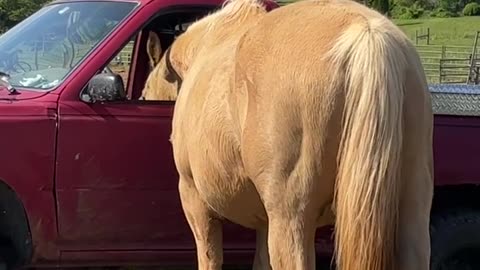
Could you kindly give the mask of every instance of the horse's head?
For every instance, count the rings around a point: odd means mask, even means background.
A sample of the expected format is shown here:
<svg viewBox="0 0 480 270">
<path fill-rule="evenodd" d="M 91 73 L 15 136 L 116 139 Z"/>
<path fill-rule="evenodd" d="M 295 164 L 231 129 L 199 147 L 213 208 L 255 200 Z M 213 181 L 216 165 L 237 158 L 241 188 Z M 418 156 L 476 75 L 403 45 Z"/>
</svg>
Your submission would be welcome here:
<svg viewBox="0 0 480 270">
<path fill-rule="evenodd" d="M 162 55 L 170 54 L 168 48 L 165 53 L 161 45 L 160 39 L 157 34 L 153 32 L 149 32 L 149 36 L 147 42 L 147 52 L 149 59 L 149 64 L 151 72 L 146 81 L 142 94 L 142 98 L 148 100 L 175 100 L 177 96 L 177 90 L 180 85 L 181 79 L 176 73 L 176 77 L 173 72 L 177 72 L 165 61 L 170 61 L 166 57 L 162 57 Z"/>
<path fill-rule="evenodd" d="M 150 64 L 152 71 L 147 79 L 142 95 L 146 100 L 175 100 L 182 84 L 184 78 L 187 72 L 199 55 L 207 55 L 210 53 L 215 53 L 215 49 L 220 43 L 223 46 L 228 43 L 234 44 L 239 37 L 251 23 L 255 22 L 260 16 L 266 13 L 268 8 L 268 3 L 261 0 L 230 0 L 225 2 L 225 4 L 223 8 L 204 17 L 190 25 L 185 32 L 180 35 L 167 50 L 163 51 L 161 46 L 159 37 L 155 33 L 150 32 L 147 44 L 147 49 L 150 60 Z"/>
</svg>

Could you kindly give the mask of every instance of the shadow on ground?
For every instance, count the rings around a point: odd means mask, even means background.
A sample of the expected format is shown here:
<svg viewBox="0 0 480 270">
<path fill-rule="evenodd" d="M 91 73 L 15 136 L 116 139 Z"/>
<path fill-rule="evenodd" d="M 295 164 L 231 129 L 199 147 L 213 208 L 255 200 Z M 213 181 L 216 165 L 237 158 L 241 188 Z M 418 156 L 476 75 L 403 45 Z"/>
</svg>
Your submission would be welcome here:
<svg viewBox="0 0 480 270">
<path fill-rule="evenodd" d="M 142 267 L 137 267 L 131 266 L 133 267 L 94 267 L 72 268 L 41 268 L 41 270 L 57 270 L 61 269 L 70 270 L 197 270 L 196 266 L 186 267 L 160 267 L 156 266 Z M 330 267 L 330 259 L 320 259 L 317 263 L 317 270 L 335 270 L 334 267 Z M 251 265 L 250 267 L 246 266 L 225 266 L 222 270 L 251 270 Z M 31 270 L 36 270 L 35 268 Z"/>
</svg>

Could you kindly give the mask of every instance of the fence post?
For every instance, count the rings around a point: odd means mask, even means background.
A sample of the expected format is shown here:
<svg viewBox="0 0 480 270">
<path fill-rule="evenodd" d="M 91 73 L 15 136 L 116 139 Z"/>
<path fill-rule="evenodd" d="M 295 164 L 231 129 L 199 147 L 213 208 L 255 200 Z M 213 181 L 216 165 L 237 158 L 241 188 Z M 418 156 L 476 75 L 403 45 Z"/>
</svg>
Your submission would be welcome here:
<svg viewBox="0 0 480 270">
<path fill-rule="evenodd" d="M 443 59 L 438 60 L 440 61 L 439 66 L 439 84 L 443 83 L 442 82 L 442 71 L 443 63 Z"/>
<path fill-rule="evenodd" d="M 430 29 L 428 26 L 427 31 L 427 45 L 430 45 Z"/>
<path fill-rule="evenodd" d="M 477 31 L 476 34 L 474 44 L 472 50 L 471 58 L 470 60 L 469 67 L 469 71 L 466 84 L 469 84 L 473 78 L 472 77 L 472 72 L 474 72 L 474 68 L 476 63 L 476 58 L 477 46 L 479 38 L 480 31 Z"/>
<path fill-rule="evenodd" d="M 475 85 L 477 85 L 479 84 L 479 77 L 480 71 L 480 67 L 476 67 L 476 68 L 475 83 L 474 81 Z"/>
<path fill-rule="evenodd" d="M 417 46 L 418 44 L 418 40 L 421 39 L 425 39 L 426 37 L 426 44 L 429 45 L 430 45 L 430 28 L 428 27 L 427 29 L 427 33 L 425 34 L 422 32 L 419 36 L 419 31 L 417 30 L 415 30 L 415 42 Z"/>
</svg>

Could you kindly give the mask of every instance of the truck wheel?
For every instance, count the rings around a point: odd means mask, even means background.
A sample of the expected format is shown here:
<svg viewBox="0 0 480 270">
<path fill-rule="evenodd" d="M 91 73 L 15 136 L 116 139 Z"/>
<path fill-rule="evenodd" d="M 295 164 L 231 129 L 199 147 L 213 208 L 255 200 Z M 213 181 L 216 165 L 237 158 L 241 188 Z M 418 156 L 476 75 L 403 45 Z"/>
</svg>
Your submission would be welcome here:
<svg viewBox="0 0 480 270">
<path fill-rule="evenodd" d="M 451 212 L 435 214 L 432 217 L 430 230 L 431 240 L 431 270 L 475 270 L 480 269 L 480 234 L 480 211 L 466 209 Z"/>
<path fill-rule="evenodd" d="M 5 241 L 0 240 L 0 270 L 6 270 L 13 269 L 12 261 L 16 258 L 13 248 L 9 245 L 4 242 Z"/>
<path fill-rule="evenodd" d="M 0 270 L 7 270 L 9 269 L 8 265 L 6 261 L 2 256 L 1 254 L 0 256 Z"/>
</svg>

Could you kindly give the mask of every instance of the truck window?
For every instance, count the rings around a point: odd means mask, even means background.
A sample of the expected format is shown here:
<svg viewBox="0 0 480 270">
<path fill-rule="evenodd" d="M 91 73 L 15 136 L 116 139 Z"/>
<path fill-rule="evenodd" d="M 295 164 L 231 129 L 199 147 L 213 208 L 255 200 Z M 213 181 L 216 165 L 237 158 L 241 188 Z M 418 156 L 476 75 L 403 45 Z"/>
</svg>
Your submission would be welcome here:
<svg viewBox="0 0 480 270">
<path fill-rule="evenodd" d="M 10 83 L 17 88 L 45 91 L 51 89 L 60 83 L 92 50 L 102 40 L 137 6 L 133 3 L 123 2 L 100 2 L 89 1 L 85 2 L 59 3 L 46 6 L 35 14 L 22 22 L 0 37 L 0 71 L 11 75 Z"/>
<path fill-rule="evenodd" d="M 139 102 L 139 98 L 145 82 L 150 71 L 150 66 L 148 60 L 146 44 L 146 39 L 144 38 L 142 43 L 135 35 L 130 41 L 117 55 L 111 59 L 107 66 L 111 71 L 121 76 L 127 91 L 127 102 L 132 101 Z M 196 19 L 205 14 L 208 10 L 202 9 L 201 11 L 179 12 L 172 13 L 159 16 L 143 28 L 141 32 L 144 37 L 151 31 L 156 32 L 160 39 L 163 52 L 171 45 L 175 38 L 186 30 Z M 138 53 L 136 56 L 133 49 L 139 45 Z M 137 66 L 131 66 L 134 61 Z M 129 72 L 133 69 L 133 72 Z"/>
<path fill-rule="evenodd" d="M 128 80 L 131 63 L 133 55 L 133 51 L 134 45 L 136 39 L 136 35 L 135 37 L 131 39 L 129 43 L 118 53 L 108 65 L 111 71 L 112 71 L 117 74 L 118 74 L 122 77 L 124 85 L 126 88 L 128 85 Z"/>
</svg>

